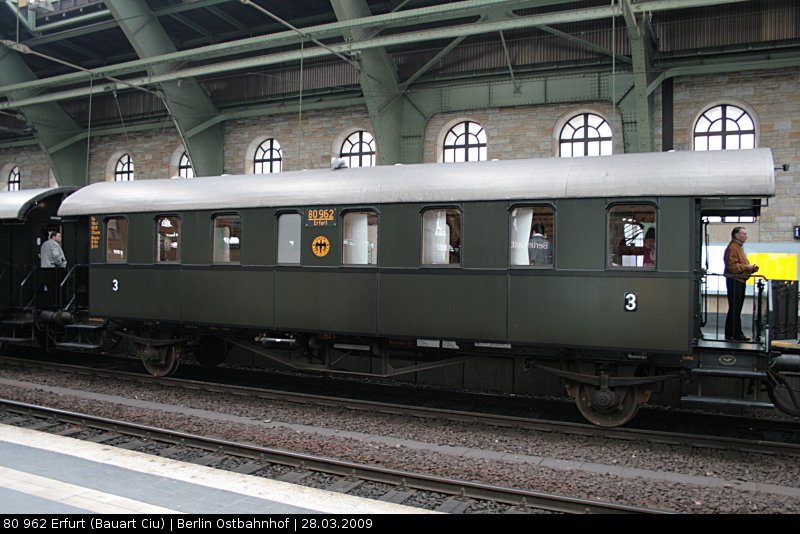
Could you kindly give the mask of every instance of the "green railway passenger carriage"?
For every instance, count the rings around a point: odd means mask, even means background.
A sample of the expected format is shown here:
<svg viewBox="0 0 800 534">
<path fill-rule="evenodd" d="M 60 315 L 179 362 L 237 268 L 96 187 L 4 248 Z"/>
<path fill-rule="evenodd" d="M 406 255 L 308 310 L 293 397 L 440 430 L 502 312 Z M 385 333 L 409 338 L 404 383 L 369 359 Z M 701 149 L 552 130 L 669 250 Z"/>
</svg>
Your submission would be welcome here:
<svg viewBox="0 0 800 534">
<path fill-rule="evenodd" d="M 702 374 L 719 370 L 740 378 L 759 377 L 781 409 L 798 410 L 784 374 L 800 370 L 796 360 L 772 353 L 767 335 L 746 346 L 702 338 L 702 216 L 709 214 L 757 214 L 763 200 L 774 195 L 775 178 L 769 149 L 735 151 L 634 154 L 590 158 L 518 160 L 445 165 L 434 164 L 93 184 L 74 193 L 61 204 L 59 215 L 89 233 L 90 325 L 101 325 L 133 343 L 151 374 L 168 375 L 190 353 L 205 363 L 218 363 L 225 346 L 236 345 L 299 369 L 392 376 L 482 358 L 521 358 L 537 371 L 560 375 L 583 415 L 596 424 L 611 426 L 626 423 L 659 383 L 683 369 Z M 414 363 L 400 367 L 391 355 L 404 351 L 417 353 Z M 346 367 L 344 354 L 370 360 L 369 366 Z M 655 252 L 645 247 L 642 236 L 655 233 Z M 718 363 L 735 354 L 736 364 L 724 368 Z M 769 365 L 782 357 L 779 373 Z"/>
</svg>

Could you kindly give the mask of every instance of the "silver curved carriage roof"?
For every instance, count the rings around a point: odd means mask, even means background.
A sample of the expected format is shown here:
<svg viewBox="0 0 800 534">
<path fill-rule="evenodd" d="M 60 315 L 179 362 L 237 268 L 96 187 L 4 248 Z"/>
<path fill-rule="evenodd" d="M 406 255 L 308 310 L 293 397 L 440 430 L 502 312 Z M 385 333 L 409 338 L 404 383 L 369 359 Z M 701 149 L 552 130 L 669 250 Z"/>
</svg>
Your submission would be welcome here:
<svg viewBox="0 0 800 534">
<path fill-rule="evenodd" d="M 76 187 L 60 187 L 58 188 L 47 188 L 27 189 L 0 193 L 0 220 L 5 220 L 14 219 L 18 220 L 24 218 L 29 209 L 35 204 L 41 200 L 53 195 L 74 191 Z"/>
<path fill-rule="evenodd" d="M 401 165 L 337 170 L 309 170 L 267 175 L 238 175 L 184 179 L 97 183 L 79 190 L 64 201 L 59 211 L 61 216 L 140 212 L 154 212 L 321 205 L 365 205 L 381 203 L 443 203 L 478 200 L 669 196 L 723 196 L 762 197 L 774 195 L 775 183 L 772 155 L 769 149 L 728 151 L 631 154 L 584 158 L 548 158 L 466 163 Z"/>
</svg>

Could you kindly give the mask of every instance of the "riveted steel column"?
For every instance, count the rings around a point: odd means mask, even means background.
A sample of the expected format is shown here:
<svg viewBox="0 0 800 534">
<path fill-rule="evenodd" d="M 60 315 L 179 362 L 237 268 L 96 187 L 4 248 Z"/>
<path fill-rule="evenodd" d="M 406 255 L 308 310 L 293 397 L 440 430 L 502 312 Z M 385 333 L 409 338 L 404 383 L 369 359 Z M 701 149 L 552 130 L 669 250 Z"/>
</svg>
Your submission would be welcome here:
<svg viewBox="0 0 800 534">
<path fill-rule="evenodd" d="M 401 162 L 401 142 L 402 98 L 393 61 L 384 48 L 372 48 L 361 51 L 358 58 L 360 68 L 359 79 L 375 133 L 379 162 L 381 164 L 392 164 Z M 371 16 L 369 8 L 364 0 L 330 0 L 339 22 Z M 366 28 L 364 29 L 347 30 L 342 33 L 348 41 L 360 41 L 377 32 L 378 28 Z"/>
<path fill-rule="evenodd" d="M 655 150 L 655 138 L 653 114 L 653 95 L 648 91 L 649 81 L 655 77 L 652 68 L 653 37 L 645 15 L 639 15 L 638 20 L 631 8 L 630 0 L 621 0 L 621 6 L 625 20 L 632 53 L 634 81 L 634 91 L 628 98 L 633 98 L 635 103 L 635 122 L 627 121 L 623 123 L 628 127 L 623 131 L 626 152 L 651 152 Z"/>
<path fill-rule="evenodd" d="M 74 133 L 83 130 L 56 102 L 48 102 L 21 107 L 20 111 L 24 114 L 27 125 L 35 129 L 34 135 L 40 147 L 45 154 L 56 179 L 60 185 L 85 185 L 87 180 L 86 165 L 86 144 L 82 141 L 85 137 L 74 138 Z M 36 80 L 36 77 L 17 52 L 0 46 L 0 85 Z M 24 99 L 35 94 L 34 90 L 19 90 L 3 94 L 10 100 Z"/>
<path fill-rule="evenodd" d="M 223 174 L 223 149 L 224 137 L 222 124 L 213 123 L 208 121 L 219 112 L 205 91 L 193 77 L 180 80 L 160 82 L 165 103 L 178 131 L 191 160 L 195 176 Z M 176 48 L 144 0 L 106 0 L 105 3 L 141 59 L 175 52 Z M 169 73 L 178 68 L 178 64 L 167 63 L 150 66 L 151 73 L 156 75 Z"/>
</svg>

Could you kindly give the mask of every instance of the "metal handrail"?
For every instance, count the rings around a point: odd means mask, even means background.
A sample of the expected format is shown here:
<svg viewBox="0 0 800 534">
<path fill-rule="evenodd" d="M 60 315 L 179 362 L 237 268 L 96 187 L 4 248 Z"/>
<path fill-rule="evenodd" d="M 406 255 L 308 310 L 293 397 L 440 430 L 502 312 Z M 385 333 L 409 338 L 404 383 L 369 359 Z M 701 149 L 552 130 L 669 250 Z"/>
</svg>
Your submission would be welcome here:
<svg viewBox="0 0 800 534">
<path fill-rule="evenodd" d="M 36 265 L 31 265 L 29 270 L 27 274 L 19 284 L 19 303 L 21 306 L 25 297 L 23 290 L 28 284 L 28 283 L 35 274 L 36 272 Z M 29 301 L 22 306 L 22 309 L 27 310 L 33 310 L 36 299 L 36 292 L 34 287 L 34 291 L 33 291 Z M 19 266 L 23 269 L 28 266 L 22 265 Z"/>
<path fill-rule="evenodd" d="M 59 284 L 60 292 L 60 298 L 65 297 L 65 287 L 68 282 L 72 279 L 73 274 L 78 266 L 79 265 L 75 264 L 69 269 Z M 66 305 L 62 305 L 65 311 L 69 311 L 72 305 L 76 300 L 77 297 L 75 288 L 73 287 L 72 295 L 69 301 Z"/>
<path fill-rule="evenodd" d="M 35 267 L 32 267 L 30 271 L 25 277 L 20 284 L 20 288 L 25 286 L 30 278 L 32 277 L 35 272 Z"/>
<path fill-rule="evenodd" d="M 764 320 L 763 300 L 765 296 L 764 288 L 766 287 L 766 297 L 769 298 L 771 286 L 765 276 L 758 274 L 754 274 L 750 276 L 754 279 L 754 291 L 752 296 L 751 313 L 752 320 L 750 325 L 754 341 L 760 342 L 768 325 Z M 702 271 L 701 276 L 702 321 L 701 327 L 706 326 L 708 322 L 709 307 L 708 302 L 708 277 L 716 277 L 721 280 L 731 277 L 724 274 Z M 720 308 L 721 296 L 725 295 L 727 301 L 727 290 L 720 287 L 717 292 L 715 305 L 716 315 L 714 337 L 717 341 L 725 338 L 719 334 L 721 319 Z"/>
<path fill-rule="evenodd" d="M 59 285 L 62 289 L 64 286 L 70 278 L 75 270 L 77 266 L 78 265 L 73 265 L 67 273 L 63 278 Z"/>
</svg>

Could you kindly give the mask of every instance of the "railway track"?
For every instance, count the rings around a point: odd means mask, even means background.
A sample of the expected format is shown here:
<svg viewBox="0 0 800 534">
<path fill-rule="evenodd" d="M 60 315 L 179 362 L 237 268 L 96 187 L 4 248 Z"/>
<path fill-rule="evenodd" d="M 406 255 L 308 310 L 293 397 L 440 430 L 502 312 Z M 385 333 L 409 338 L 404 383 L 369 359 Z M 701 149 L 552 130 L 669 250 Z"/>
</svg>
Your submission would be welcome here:
<svg viewBox="0 0 800 534">
<path fill-rule="evenodd" d="M 142 373 L 37 361 L 35 367 L 136 382 L 221 393 L 317 406 L 334 407 L 400 416 L 407 416 L 549 432 L 632 441 L 636 440 L 676 446 L 734 450 L 764 454 L 780 454 L 800 457 L 800 424 L 786 421 L 759 420 L 729 415 L 698 415 L 704 422 L 697 426 L 704 429 L 719 428 L 735 429 L 738 436 L 724 435 L 707 435 L 694 431 L 671 431 L 629 427 L 603 428 L 579 422 L 544 419 L 424 406 L 343 397 L 219 383 L 181 378 L 154 378 Z M 0 361 L 16 365 L 34 365 L 26 360 L 3 357 Z M 752 437 L 738 437 L 749 432 Z"/>
<path fill-rule="evenodd" d="M 506 505 L 517 510 L 577 514 L 599 513 L 608 514 L 660 514 L 669 512 L 651 509 L 459 480 L 372 466 L 340 460 L 240 443 L 117 420 L 0 399 L 0 413 L 5 412 L 0 424 L 9 424 L 76 438 L 90 430 L 90 441 L 121 446 L 130 450 L 146 449 L 148 453 L 173 457 L 196 450 L 205 451 L 196 462 L 215 467 L 235 465 L 235 471 L 258 475 L 270 471 L 276 466 L 289 469 L 276 478 L 301 484 L 304 479 L 319 473 L 336 477 L 328 486 L 328 490 L 350 493 L 366 482 L 382 484 L 390 488 L 381 498 L 392 499 L 409 498 L 415 491 L 442 494 L 448 496 L 436 511 L 458 513 L 468 509 L 473 501 L 487 501 Z"/>
</svg>

